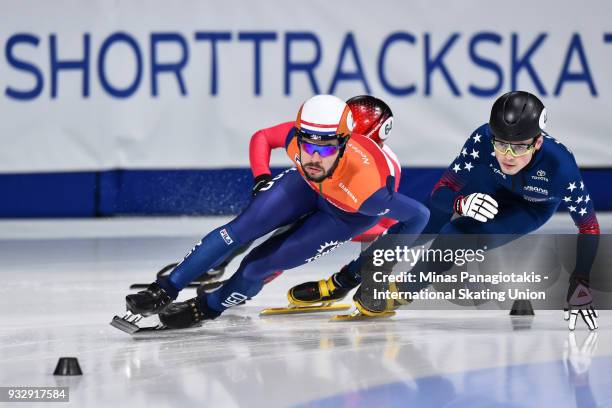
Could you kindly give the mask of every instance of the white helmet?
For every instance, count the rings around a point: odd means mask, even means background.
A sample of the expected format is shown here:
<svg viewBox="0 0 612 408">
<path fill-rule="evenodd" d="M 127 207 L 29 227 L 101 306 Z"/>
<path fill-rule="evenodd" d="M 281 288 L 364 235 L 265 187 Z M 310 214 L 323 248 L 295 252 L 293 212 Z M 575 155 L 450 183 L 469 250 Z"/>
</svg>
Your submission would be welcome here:
<svg viewBox="0 0 612 408">
<path fill-rule="evenodd" d="M 314 140 L 323 140 L 338 139 L 342 144 L 351 136 L 354 125 L 352 113 L 348 105 L 342 100 L 332 95 L 317 95 L 305 101 L 300 108 L 298 112 L 295 124 L 299 137 Z"/>
</svg>

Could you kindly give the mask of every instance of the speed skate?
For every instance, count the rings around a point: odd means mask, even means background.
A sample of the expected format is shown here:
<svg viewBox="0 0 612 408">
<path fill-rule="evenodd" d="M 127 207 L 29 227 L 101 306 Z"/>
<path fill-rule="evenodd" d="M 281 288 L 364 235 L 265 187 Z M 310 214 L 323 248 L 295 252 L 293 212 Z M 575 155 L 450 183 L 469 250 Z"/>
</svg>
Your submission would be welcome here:
<svg viewBox="0 0 612 408">
<path fill-rule="evenodd" d="M 143 326 L 136 325 L 143 319 L 144 316 L 132 314 L 128 312 L 123 316 L 114 316 L 110 324 L 112 326 L 128 334 L 134 338 L 152 338 L 173 336 L 180 333 L 181 336 L 193 330 L 202 327 L 201 323 L 186 329 L 178 329 L 170 328 L 160 323 L 155 325 Z"/>
</svg>

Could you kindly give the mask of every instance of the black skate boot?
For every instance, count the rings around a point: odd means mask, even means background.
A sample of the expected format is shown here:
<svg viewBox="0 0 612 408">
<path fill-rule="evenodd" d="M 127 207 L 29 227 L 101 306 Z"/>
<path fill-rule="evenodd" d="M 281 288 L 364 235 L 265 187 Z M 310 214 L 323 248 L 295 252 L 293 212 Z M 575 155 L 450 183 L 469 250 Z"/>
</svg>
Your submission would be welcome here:
<svg viewBox="0 0 612 408">
<path fill-rule="evenodd" d="M 369 284 L 362 283 L 355 293 L 353 298 L 355 309 L 352 313 L 336 316 L 331 320 L 336 321 L 359 320 L 373 318 L 381 318 L 395 316 L 395 310 L 401 306 L 411 303 L 411 299 L 401 299 L 398 295 L 398 299 L 394 299 L 391 295 L 385 299 L 379 299 L 373 296 L 371 292 L 373 288 Z M 391 294 L 398 291 L 397 287 L 395 283 L 387 283 L 385 284 L 376 284 L 376 289 L 380 291 L 387 291 Z"/>
<path fill-rule="evenodd" d="M 164 311 L 159 314 L 159 318 L 161 323 L 168 328 L 173 329 L 182 329 L 200 325 L 202 320 L 212 320 L 219 316 L 221 313 L 213 310 L 205 306 L 206 302 L 204 297 L 196 297 L 183 302 L 179 302 L 173 303 L 167 307 Z"/>
<path fill-rule="evenodd" d="M 326 280 L 306 282 L 293 287 L 289 291 L 287 295 L 290 304 L 297 306 L 308 306 L 321 303 L 332 303 L 341 300 L 350 292 L 351 288 L 344 288 L 336 287 L 333 281 L 333 276 Z"/>
<path fill-rule="evenodd" d="M 376 299 L 372 296 L 367 296 L 365 288 L 361 287 L 355 292 L 353 298 L 354 304 L 360 315 L 368 317 L 384 317 L 391 316 L 395 314 L 394 310 L 399 307 L 400 303 L 395 301 L 392 299 Z M 389 284 L 389 288 L 384 288 L 389 291 L 393 291 Z"/>
<path fill-rule="evenodd" d="M 158 313 L 168 306 L 173 300 L 167 292 L 159 286 L 157 282 L 154 282 L 149 285 L 147 289 L 136 293 L 132 294 L 126 296 L 126 309 L 133 314 L 137 314 L 146 317 Z"/>
<path fill-rule="evenodd" d="M 344 298 L 354 287 L 358 286 L 359 282 L 352 278 L 347 278 L 348 274 L 346 265 L 340 272 L 336 273 L 326 280 L 306 282 L 293 287 L 289 291 L 287 296 L 290 304 L 297 306 L 309 306 L 320 303 L 325 304 L 330 304 L 338 301 Z M 340 282 L 344 283 L 341 286 Z"/>
</svg>

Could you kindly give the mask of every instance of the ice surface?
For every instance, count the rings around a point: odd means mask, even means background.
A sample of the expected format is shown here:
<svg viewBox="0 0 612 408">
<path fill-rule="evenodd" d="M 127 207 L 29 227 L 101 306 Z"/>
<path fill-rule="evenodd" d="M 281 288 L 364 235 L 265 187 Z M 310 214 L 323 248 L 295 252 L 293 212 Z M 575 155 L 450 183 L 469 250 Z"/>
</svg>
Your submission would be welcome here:
<svg viewBox="0 0 612 408">
<path fill-rule="evenodd" d="M 598 334 L 587 339 L 588 332 L 582 323 L 575 335 L 570 335 L 559 311 L 536 311 L 535 319 L 511 319 L 505 311 L 428 311 L 402 310 L 390 320 L 336 323 L 329 321 L 330 314 L 259 317 L 258 312 L 265 307 L 286 305 L 286 289 L 299 282 L 326 277 L 359 251 L 357 244 L 349 244 L 309 265 L 287 272 L 264 288 L 260 295 L 246 305 L 230 309 L 223 316 L 196 329 L 154 339 L 136 340 L 108 325 L 114 314 L 123 312 L 124 298 L 131 283 L 153 281 L 156 269 L 183 256 L 205 232 L 225 222 L 225 218 L 186 218 L 77 221 L 4 221 L 0 223 L 0 386 L 70 386 L 70 403 L 61 406 L 167 407 L 340 406 L 464 406 L 596 406 L 612 402 L 612 312 L 602 311 Z M 56 377 L 52 375 L 58 357 L 77 356 L 84 373 L 83 377 Z M 568 216 L 556 216 L 547 227 L 547 231 L 575 231 Z M 599 216 L 604 230 L 610 231 L 612 216 Z M 195 291 L 186 289 L 181 298 L 193 297 Z M 234 261 L 227 270 L 236 268 Z"/>
</svg>

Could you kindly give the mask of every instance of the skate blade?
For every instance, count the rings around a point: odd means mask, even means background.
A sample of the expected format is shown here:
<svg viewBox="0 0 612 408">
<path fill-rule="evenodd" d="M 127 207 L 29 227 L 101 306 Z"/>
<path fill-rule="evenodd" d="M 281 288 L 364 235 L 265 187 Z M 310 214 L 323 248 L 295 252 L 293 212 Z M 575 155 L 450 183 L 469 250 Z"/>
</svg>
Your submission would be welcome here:
<svg viewBox="0 0 612 408">
<path fill-rule="evenodd" d="M 121 317 L 115 315 L 110 323 L 110 325 L 122 331 L 131 335 L 138 333 L 163 330 L 166 326 L 160 325 L 148 327 L 141 327 L 136 324 L 143 317 L 139 315 L 128 315 Z"/>
<path fill-rule="evenodd" d="M 346 310 L 350 309 L 351 305 L 347 304 L 322 304 L 324 305 L 302 306 L 293 306 L 274 308 L 269 308 L 265 309 L 260 312 L 260 316 L 280 315 L 287 314 L 301 314 L 321 312 Z"/>
<path fill-rule="evenodd" d="M 337 315 L 331 318 L 330 321 L 338 322 L 349 321 L 359 321 L 368 320 L 391 317 L 395 315 L 395 311 L 389 311 L 383 312 L 374 316 L 368 316 L 363 314 L 357 310 L 349 314 L 345 314 Z"/>
</svg>

